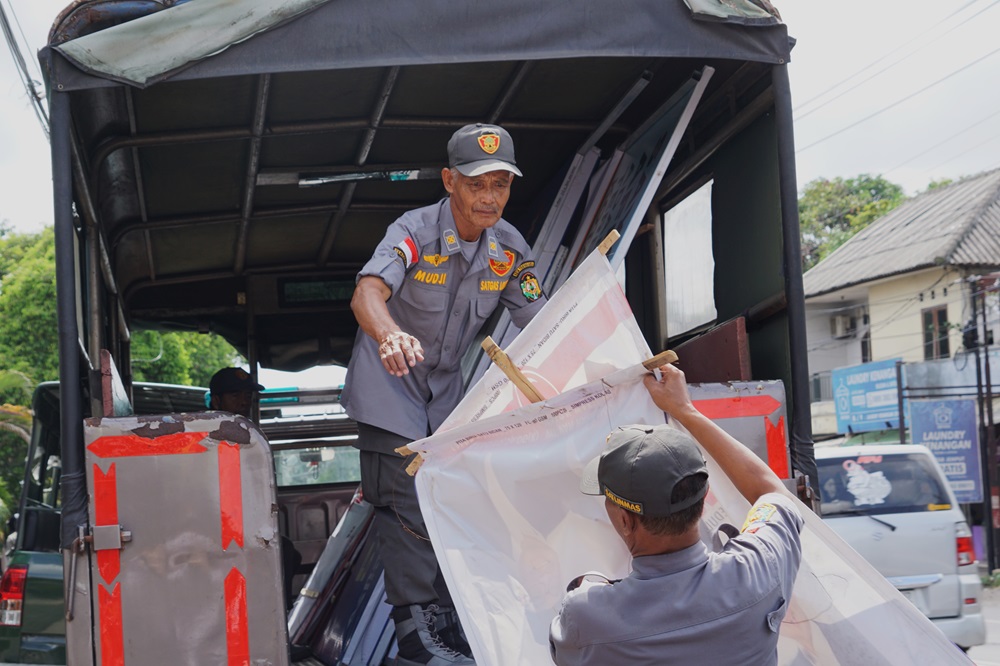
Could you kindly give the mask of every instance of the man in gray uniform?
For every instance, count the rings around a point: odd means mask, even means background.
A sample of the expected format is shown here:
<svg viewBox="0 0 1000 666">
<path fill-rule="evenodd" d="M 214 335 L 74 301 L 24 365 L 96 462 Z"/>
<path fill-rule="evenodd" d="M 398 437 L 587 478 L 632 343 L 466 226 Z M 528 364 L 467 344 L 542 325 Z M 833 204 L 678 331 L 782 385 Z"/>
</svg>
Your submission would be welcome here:
<svg viewBox="0 0 1000 666">
<path fill-rule="evenodd" d="M 360 325 L 341 400 L 349 415 L 358 421 L 363 497 L 374 506 L 388 601 L 393 607 L 401 666 L 416 664 L 471 664 L 471 652 L 463 638 L 418 507 L 414 481 L 405 471 L 408 462 L 394 452 L 398 447 L 431 434 L 452 411 L 463 395 L 460 361 L 482 324 L 501 304 L 509 309 L 514 324 L 523 327 L 546 301 L 538 285 L 528 244 L 513 226 L 501 218 L 514 175 L 520 176 L 510 135 L 497 125 L 467 125 L 454 134 L 448 144 L 449 167 L 442 170 L 442 181 L 449 196 L 436 204 L 409 212 L 394 222 L 359 275 L 351 307 Z"/>
<path fill-rule="evenodd" d="M 632 573 L 621 581 L 610 581 L 594 573 L 572 581 L 561 609 L 549 628 L 552 658 L 558 666 L 623 664 L 638 665 L 684 664 L 741 665 L 776 664 L 778 630 L 787 608 L 801 558 L 799 535 L 803 521 L 794 499 L 764 462 L 695 409 L 689 397 L 682 371 L 672 366 L 664 366 L 661 381 L 647 376 L 645 383 L 655 403 L 695 438 L 669 426 L 630 425 L 611 432 L 605 452 L 587 467 L 580 485 L 585 494 L 603 495 L 611 523 L 632 554 Z M 707 468 L 698 443 L 709 453 L 752 506 L 740 533 L 733 528 L 731 537 L 719 552 L 710 552 L 699 538 L 699 522 L 708 488 Z"/>
</svg>

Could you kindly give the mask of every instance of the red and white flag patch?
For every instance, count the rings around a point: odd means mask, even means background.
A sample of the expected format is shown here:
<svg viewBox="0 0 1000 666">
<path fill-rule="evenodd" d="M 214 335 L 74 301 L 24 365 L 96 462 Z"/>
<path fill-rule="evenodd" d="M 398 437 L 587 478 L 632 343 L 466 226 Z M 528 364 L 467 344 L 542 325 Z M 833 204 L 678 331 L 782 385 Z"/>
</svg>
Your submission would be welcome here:
<svg viewBox="0 0 1000 666">
<path fill-rule="evenodd" d="M 409 236 L 394 247 L 395 251 L 403 261 L 404 265 L 407 269 L 418 261 L 418 253 L 417 248 L 413 240 Z"/>
</svg>

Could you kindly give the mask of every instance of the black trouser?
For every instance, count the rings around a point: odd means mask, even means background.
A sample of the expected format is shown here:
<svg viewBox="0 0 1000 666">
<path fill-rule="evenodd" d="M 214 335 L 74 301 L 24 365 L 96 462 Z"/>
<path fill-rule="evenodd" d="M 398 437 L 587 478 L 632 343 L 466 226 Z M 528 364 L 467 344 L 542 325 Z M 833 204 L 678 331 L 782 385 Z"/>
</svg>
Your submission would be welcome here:
<svg viewBox="0 0 1000 666">
<path fill-rule="evenodd" d="M 418 504 L 414 478 L 405 472 L 413 456 L 405 458 L 395 453 L 382 453 L 378 451 L 392 451 L 411 442 L 408 438 L 359 422 L 359 445 L 363 496 L 375 509 L 375 523 L 384 569 L 384 579 L 388 603 L 394 606 L 435 603 L 451 607 L 452 602 L 426 531 L 426 527 Z"/>
</svg>

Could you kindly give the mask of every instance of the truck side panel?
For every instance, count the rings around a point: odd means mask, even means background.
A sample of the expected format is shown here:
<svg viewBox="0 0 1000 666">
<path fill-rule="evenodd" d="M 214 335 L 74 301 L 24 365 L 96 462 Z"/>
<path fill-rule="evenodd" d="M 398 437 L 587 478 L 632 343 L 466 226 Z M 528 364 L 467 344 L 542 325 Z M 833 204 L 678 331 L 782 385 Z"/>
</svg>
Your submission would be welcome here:
<svg viewBox="0 0 1000 666">
<path fill-rule="evenodd" d="M 284 606 L 272 453 L 262 433 L 247 419 L 219 413 L 90 419 L 85 425 L 86 465 L 92 540 L 91 575 L 94 582 L 94 639 L 98 663 L 140 663 L 147 665 L 272 663 L 279 666 L 288 663 L 286 633 L 282 622 Z"/>
</svg>

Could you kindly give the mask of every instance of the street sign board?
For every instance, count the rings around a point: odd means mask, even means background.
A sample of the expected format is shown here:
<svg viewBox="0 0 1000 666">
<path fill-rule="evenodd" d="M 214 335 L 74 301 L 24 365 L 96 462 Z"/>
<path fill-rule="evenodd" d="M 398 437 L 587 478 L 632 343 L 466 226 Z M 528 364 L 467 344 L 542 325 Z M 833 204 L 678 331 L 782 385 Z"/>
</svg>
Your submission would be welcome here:
<svg viewBox="0 0 1000 666">
<path fill-rule="evenodd" d="M 898 389 L 896 371 L 896 364 L 899 358 L 865 364 L 832 370 L 831 374 L 837 421 L 838 433 L 861 432 L 899 428 Z"/>
<path fill-rule="evenodd" d="M 931 450 L 945 473 L 958 501 L 964 503 L 978 503 L 983 501 L 975 398 L 955 399 L 927 399 L 911 400 L 909 406 L 909 421 L 912 443 L 925 445 Z"/>
</svg>

